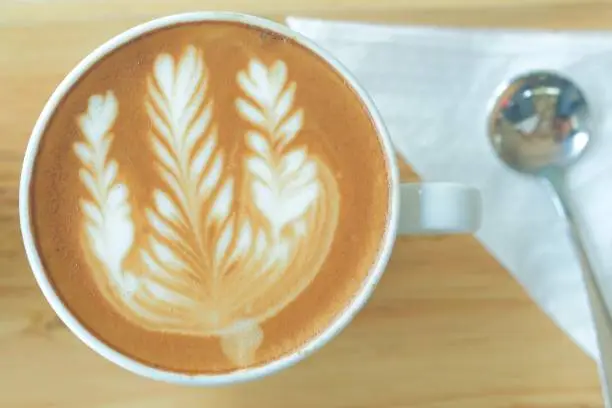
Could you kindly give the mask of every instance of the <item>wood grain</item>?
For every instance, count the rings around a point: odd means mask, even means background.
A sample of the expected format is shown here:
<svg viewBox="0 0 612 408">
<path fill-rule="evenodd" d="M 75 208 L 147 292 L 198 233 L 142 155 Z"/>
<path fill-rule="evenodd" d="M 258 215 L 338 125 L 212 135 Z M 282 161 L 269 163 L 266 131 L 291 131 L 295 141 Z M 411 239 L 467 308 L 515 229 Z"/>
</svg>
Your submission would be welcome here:
<svg viewBox="0 0 612 408">
<path fill-rule="evenodd" d="M 612 28 L 612 7 L 608 1 L 556 0 L 325 0 L 289 0 L 161 1 L 3 0 L 0 9 L 0 407 L 110 407 L 114 408 L 211 407 L 381 407 L 385 408 L 602 407 L 595 365 L 534 305 L 507 272 L 471 237 L 403 238 L 398 241 L 386 273 L 370 303 L 347 330 L 323 350 L 296 367 L 258 382 L 220 389 L 187 389 L 138 378 L 101 359 L 73 337 L 55 316 L 36 287 L 21 247 L 17 211 L 17 189 L 21 160 L 30 131 L 47 97 L 69 69 L 93 48 L 128 27 L 157 16 L 181 11 L 225 8 L 280 18 L 285 14 L 368 20 L 466 26 L 577 28 Z M 401 169 L 405 180 L 417 179 L 406 165 Z"/>
</svg>

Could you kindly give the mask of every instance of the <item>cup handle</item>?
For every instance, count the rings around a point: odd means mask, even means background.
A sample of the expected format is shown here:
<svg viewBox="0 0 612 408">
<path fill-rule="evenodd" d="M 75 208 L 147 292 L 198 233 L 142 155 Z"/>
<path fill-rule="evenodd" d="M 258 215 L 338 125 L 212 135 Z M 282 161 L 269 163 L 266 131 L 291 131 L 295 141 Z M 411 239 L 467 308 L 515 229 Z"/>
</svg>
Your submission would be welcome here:
<svg viewBox="0 0 612 408">
<path fill-rule="evenodd" d="M 398 228 L 398 234 L 402 235 L 435 234 L 456 234 L 473 233 L 479 229 L 481 216 L 481 197 L 478 189 L 457 183 L 434 182 L 432 183 L 405 183 L 400 185 L 400 212 Z"/>
</svg>

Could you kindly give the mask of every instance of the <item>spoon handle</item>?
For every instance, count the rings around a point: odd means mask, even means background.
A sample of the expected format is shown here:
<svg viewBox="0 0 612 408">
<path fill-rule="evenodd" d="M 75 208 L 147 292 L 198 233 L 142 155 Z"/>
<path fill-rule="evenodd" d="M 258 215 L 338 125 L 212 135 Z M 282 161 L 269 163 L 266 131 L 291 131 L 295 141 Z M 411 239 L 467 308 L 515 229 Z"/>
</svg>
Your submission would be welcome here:
<svg viewBox="0 0 612 408">
<path fill-rule="evenodd" d="M 599 370 L 600 379 L 606 408 L 612 408 L 612 403 L 610 399 L 610 392 L 612 388 L 612 320 L 604 297 L 593 268 L 585 245 L 586 239 L 579 226 L 580 224 L 572 207 L 572 201 L 566 185 L 565 175 L 560 172 L 546 177 L 555 193 L 555 202 L 561 215 L 566 218 L 569 228 L 569 235 L 572 240 L 579 259 L 594 323 L 598 346 L 600 355 Z"/>
</svg>

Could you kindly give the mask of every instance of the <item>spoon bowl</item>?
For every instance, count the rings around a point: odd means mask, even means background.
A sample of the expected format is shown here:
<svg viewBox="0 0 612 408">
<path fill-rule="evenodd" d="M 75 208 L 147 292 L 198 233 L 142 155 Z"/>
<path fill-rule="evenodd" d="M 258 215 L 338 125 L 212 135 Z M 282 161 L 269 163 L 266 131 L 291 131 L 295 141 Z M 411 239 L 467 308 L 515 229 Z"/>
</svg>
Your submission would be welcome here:
<svg viewBox="0 0 612 408">
<path fill-rule="evenodd" d="M 508 166 L 517 171 L 536 175 L 552 167 L 564 168 L 572 164 L 582 155 L 590 140 L 590 117 L 587 103 L 583 93 L 574 83 L 559 74 L 547 72 L 535 72 L 516 78 L 505 86 L 496 101 L 489 118 L 489 132 L 490 141 L 497 154 Z"/>
</svg>

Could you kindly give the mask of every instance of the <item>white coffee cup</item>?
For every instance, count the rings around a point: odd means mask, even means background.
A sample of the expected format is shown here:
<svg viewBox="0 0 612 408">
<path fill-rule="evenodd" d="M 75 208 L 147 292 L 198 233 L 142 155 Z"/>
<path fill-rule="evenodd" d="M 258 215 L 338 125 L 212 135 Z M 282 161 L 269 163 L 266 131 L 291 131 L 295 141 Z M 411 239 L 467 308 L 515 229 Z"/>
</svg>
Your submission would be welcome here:
<svg viewBox="0 0 612 408">
<path fill-rule="evenodd" d="M 115 37 L 91 53 L 73 69 L 57 88 L 45 106 L 34 128 L 25 155 L 20 184 L 20 221 L 23 239 L 28 259 L 38 284 L 54 311 L 75 335 L 96 352 L 125 369 L 149 378 L 186 385 L 210 386 L 236 383 L 259 378 L 291 366 L 320 348 L 343 329 L 366 303 L 385 269 L 397 234 L 430 234 L 471 233 L 478 229 L 480 217 L 480 194 L 475 188 L 453 183 L 434 183 L 400 184 L 399 173 L 389 136 L 371 99 L 351 74 L 333 57 L 314 43 L 280 24 L 256 17 L 241 14 L 218 12 L 197 12 L 166 17 L 137 26 Z M 358 94 L 376 126 L 390 170 L 390 202 L 388 210 L 388 223 L 380 253 L 360 291 L 337 319 L 321 333 L 298 351 L 265 365 L 217 375 L 191 375 L 166 371 L 140 363 L 111 348 L 86 329 L 72 314 L 59 298 L 45 272 L 34 241 L 30 220 L 30 186 L 32 171 L 41 136 L 53 113 L 64 96 L 86 71 L 107 54 L 135 38 L 162 27 L 197 21 L 239 22 L 273 31 L 292 38 L 328 62 Z"/>
</svg>

